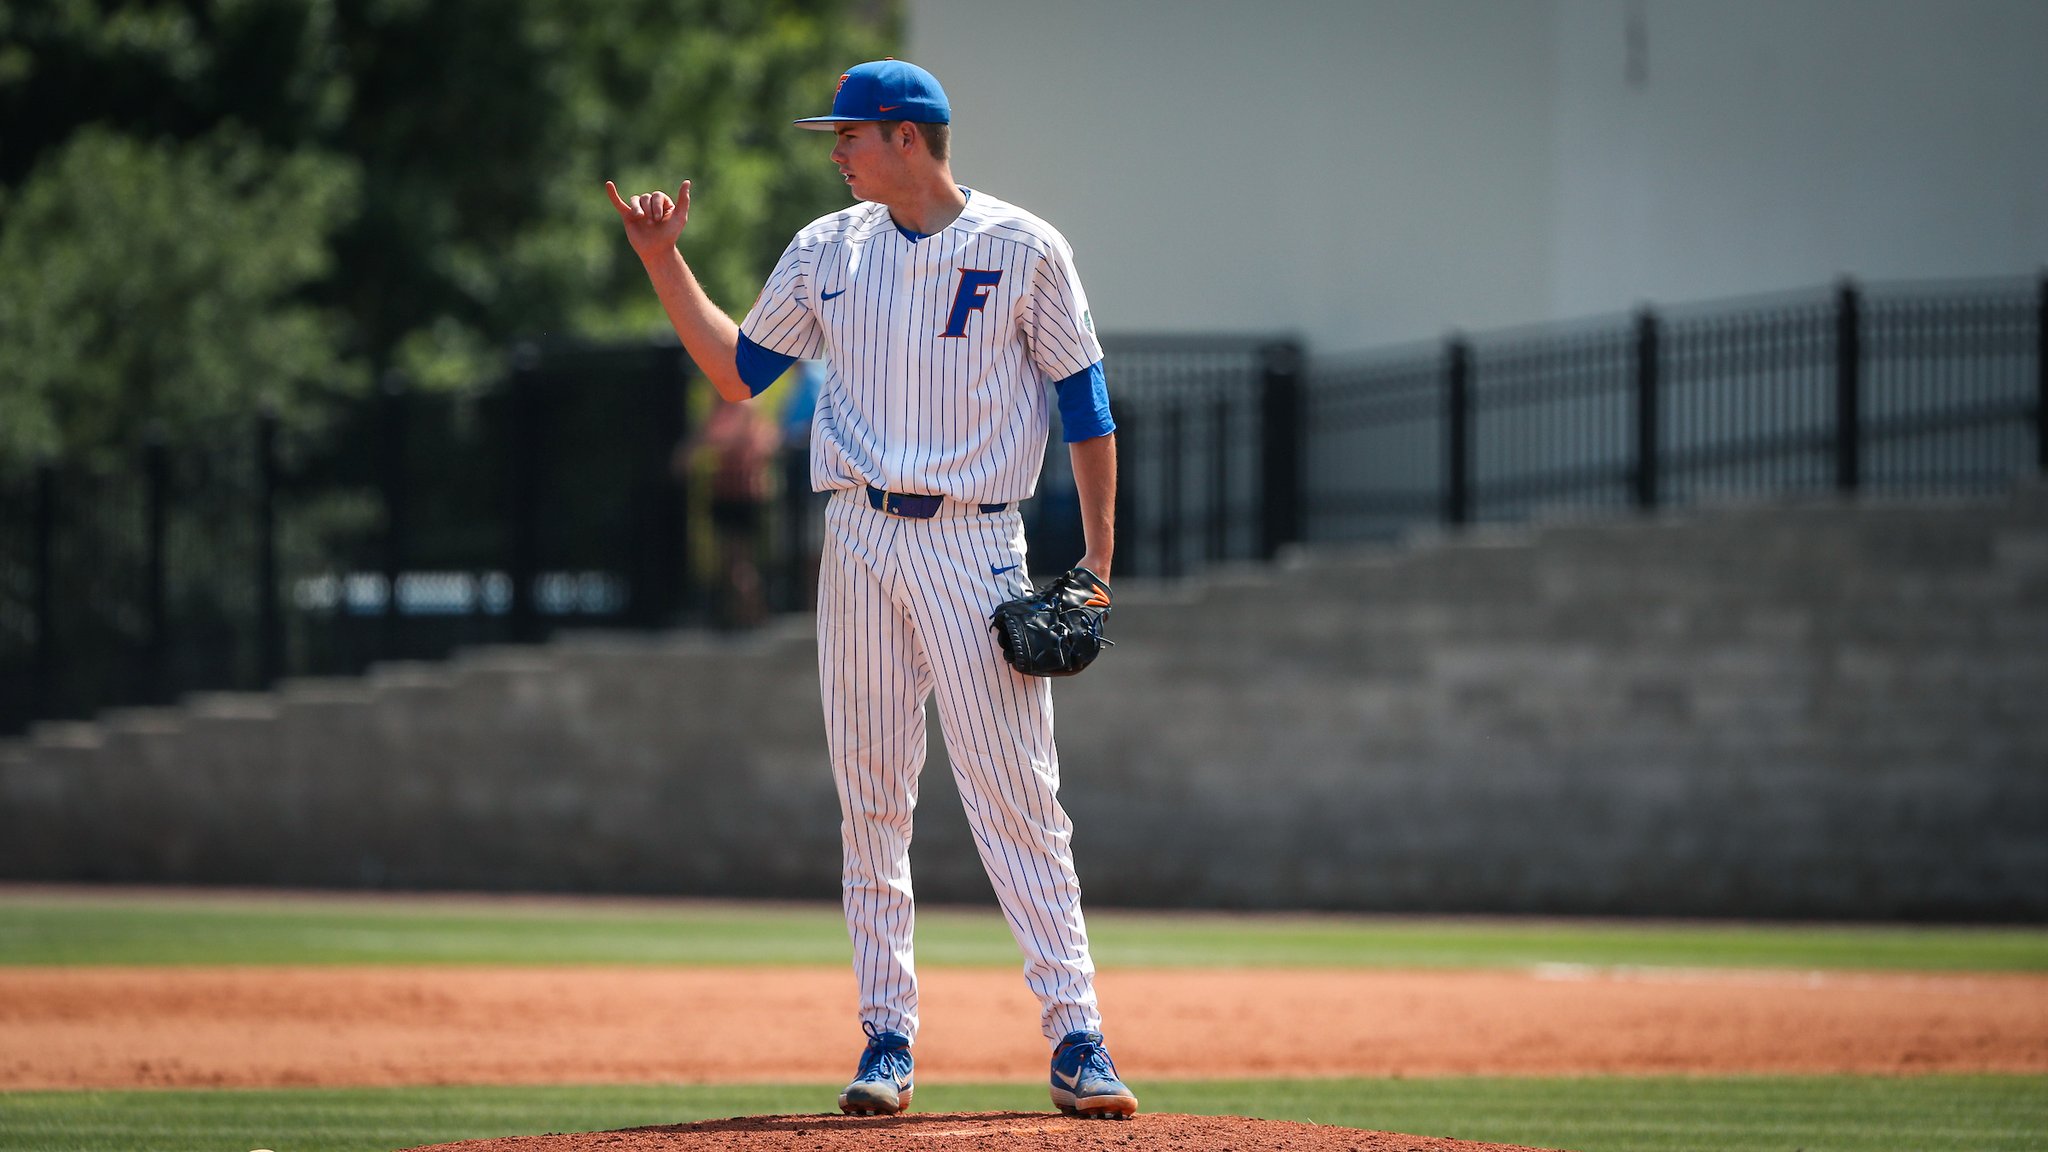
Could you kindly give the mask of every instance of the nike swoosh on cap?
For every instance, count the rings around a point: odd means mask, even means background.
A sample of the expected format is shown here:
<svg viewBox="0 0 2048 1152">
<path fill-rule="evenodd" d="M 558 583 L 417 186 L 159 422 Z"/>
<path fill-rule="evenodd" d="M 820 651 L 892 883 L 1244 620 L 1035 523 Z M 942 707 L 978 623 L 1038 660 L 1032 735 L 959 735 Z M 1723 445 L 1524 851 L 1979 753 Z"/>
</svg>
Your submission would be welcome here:
<svg viewBox="0 0 2048 1152">
<path fill-rule="evenodd" d="M 878 110 L 882 112 L 892 111 L 902 106 L 900 105 L 884 105 L 878 106 Z"/>
<path fill-rule="evenodd" d="M 826 292 L 821 295 L 821 300 L 826 301 L 832 300 L 845 293 L 845 288 L 834 292 Z"/>
</svg>

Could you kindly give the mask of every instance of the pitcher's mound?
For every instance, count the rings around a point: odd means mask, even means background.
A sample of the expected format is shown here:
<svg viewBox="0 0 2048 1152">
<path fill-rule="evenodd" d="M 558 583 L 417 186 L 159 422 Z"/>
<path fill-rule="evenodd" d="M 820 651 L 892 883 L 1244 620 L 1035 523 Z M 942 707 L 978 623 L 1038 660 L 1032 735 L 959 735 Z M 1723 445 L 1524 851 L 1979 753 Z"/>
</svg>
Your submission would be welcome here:
<svg viewBox="0 0 2048 1152">
<path fill-rule="evenodd" d="M 1137 1148 L 1227 1149 L 1248 1152 L 1541 1152 L 1520 1147 L 1290 1122 L 1224 1117 L 1149 1114 L 1123 1122 L 1072 1119 L 1053 1113 L 999 1112 L 995 1113 L 910 1114 L 885 1118 L 820 1115 L 747 1117 L 598 1133 L 509 1137 L 430 1146 L 432 1152 L 840 1152 L 922 1152 L 1027 1149 L 1038 1152 L 1127 1151 Z"/>
</svg>

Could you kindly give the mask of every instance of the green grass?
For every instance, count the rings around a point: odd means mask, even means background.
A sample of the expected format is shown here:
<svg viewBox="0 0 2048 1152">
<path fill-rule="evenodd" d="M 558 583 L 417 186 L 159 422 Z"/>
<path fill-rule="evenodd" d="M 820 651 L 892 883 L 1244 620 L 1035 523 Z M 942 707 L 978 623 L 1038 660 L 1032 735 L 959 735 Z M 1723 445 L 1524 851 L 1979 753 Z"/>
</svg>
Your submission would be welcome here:
<svg viewBox="0 0 2048 1152">
<path fill-rule="evenodd" d="M 56 893 L 0 890 L 0 964 L 842 964 L 849 949 L 837 906 L 608 901 L 584 903 L 428 898 L 372 899 Z M 2048 972 L 2048 930 L 2033 928 L 1814 925 L 1696 922 L 1175 914 L 1096 910 L 1089 915 L 1097 962 L 1106 966 L 1522 967 L 1545 964 Z M 1015 946 L 994 909 L 926 908 L 918 914 L 919 959 L 926 964 L 1011 967 L 1018 962 Z"/>
<path fill-rule="evenodd" d="M 844 964 L 847 946 L 836 906 L 661 902 L 316 897 L 0 889 L 0 964 Z M 1581 1150 L 1756 1152 L 2048 1148 L 2048 1076 L 1935 1076 L 1918 1078 L 1389 1079 L 1137 1084 L 1149 1111 L 1235 1114 Z M 2048 971 L 2048 931 L 2033 929 L 1134 913 L 1099 910 L 1090 916 L 1098 961 L 1106 965 L 1505 967 L 1552 964 L 2008 971 Z M 837 1085 L 562 1087 L 0 1093 L 0 1150 L 380 1150 L 478 1136 L 605 1129 L 737 1115 L 815 1111 L 829 1106 Z M 1017 952 L 994 910 L 926 909 L 919 914 L 920 958 L 929 964 L 1014 966 Z M 1043 1110 L 1038 1085 L 927 1085 L 920 1087 L 920 1111 Z"/>
<path fill-rule="evenodd" d="M 1889 1152 L 1900 1150 L 1999 1152 L 2048 1149 L 2048 1076 L 1936 1076 L 1905 1079 L 1865 1077 L 1692 1079 L 1441 1079 L 1162 1083 L 1138 1086 L 1148 1111 L 1240 1115 L 1595 1152 Z M 258 1147 L 287 1152 L 353 1152 L 489 1136 L 612 1129 L 729 1116 L 829 1110 L 836 1085 L 731 1087 L 661 1086 L 437 1088 L 183 1092 L 47 1092 L 0 1094 L 0 1152 L 237 1152 Z M 1048 1109 L 1038 1085 L 925 1085 L 919 1086 L 919 1112 Z"/>
</svg>

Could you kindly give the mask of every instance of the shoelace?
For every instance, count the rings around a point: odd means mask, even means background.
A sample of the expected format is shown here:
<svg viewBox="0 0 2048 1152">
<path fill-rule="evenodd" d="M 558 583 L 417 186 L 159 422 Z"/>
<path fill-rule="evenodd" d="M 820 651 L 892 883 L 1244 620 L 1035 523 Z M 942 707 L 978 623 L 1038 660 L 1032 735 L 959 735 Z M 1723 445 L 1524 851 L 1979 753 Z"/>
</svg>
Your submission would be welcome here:
<svg viewBox="0 0 2048 1152">
<path fill-rule="evenodd" d="M 910 1074 L 912 1066 L 907 1045 L 883 1040 L 883 1031 L 876 1028 L 871 1022 L 863 1021 L 863 1028 L 870 1040 L 863 1054 L 855 1079 L 860 1080 L 880 1079 L 899 1084 Z"/>
<path fill-rule="evenodd" d="M 1098 1042 L 1082 1041 L 1072 1046 L 1068 1052 L 1079 1055 L 1079 1062 L 1075 1072 L 1077 1083 L 1099 1079 L 1120 1080 L 1115 1067 L 1104 1045 Z"/>
</svg>

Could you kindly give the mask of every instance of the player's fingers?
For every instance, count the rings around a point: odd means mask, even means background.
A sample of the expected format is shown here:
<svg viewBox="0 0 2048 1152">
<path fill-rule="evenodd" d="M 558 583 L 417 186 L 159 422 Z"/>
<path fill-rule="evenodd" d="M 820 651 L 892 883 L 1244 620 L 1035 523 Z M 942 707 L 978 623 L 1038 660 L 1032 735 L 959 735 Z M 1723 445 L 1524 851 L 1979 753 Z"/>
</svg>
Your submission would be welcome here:
<svg viewBox="0 0 2048 1152">
<path fill-rule="evenodd" d="M 613 181 L 607 180 L 606 187 L 615 208 L 622 216 L 629 215 L 631 211 L 630 207 L 620 196 Z"/>
<path fill-rule="evenodd" d="M 661 192 L 650 193 L 651 213 L 656 220 L 665 220 L 673 210 L 674 204 L 666 194 Z"/>
</svg>

